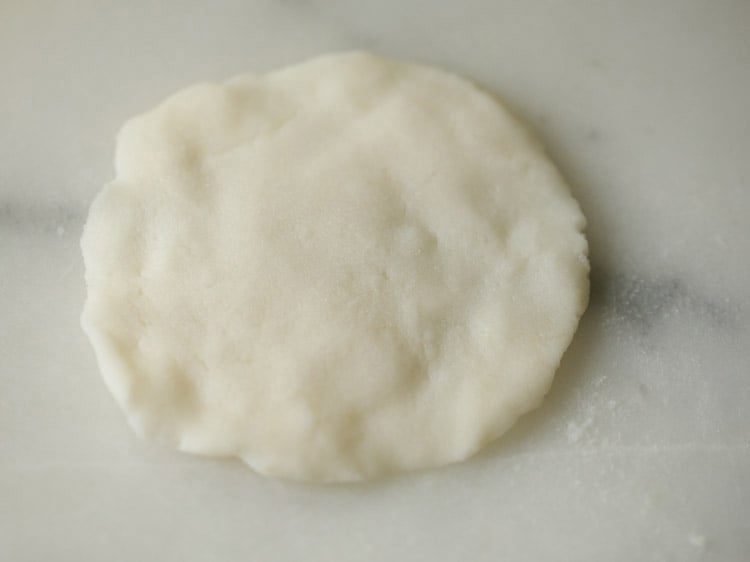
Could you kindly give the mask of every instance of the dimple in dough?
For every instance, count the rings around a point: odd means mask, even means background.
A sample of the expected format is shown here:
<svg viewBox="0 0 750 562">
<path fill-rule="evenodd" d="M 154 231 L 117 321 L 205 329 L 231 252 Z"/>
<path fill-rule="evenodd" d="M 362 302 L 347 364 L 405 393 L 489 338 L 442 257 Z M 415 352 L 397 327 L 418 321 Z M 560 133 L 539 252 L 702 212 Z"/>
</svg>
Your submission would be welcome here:
<svg viewBox="0 0 750 562">
<path fill-rule="evenodd" d="M 194 85 L 125 124 L 118 136 L 115 179 L 94 200 L 82 239 L 88 294 L 82 319 L 106 383 L 136 432 L 194 454 L 238 456 L 261 474 L 308 481 L 350 481 L 463 460 L 507 430 L 520 415 L 540 404 L 588 300 L 588 264 L 583 215 L 554 166 L 527 133 L 494 98 L 463 79 L 437 69 L 357 52 L 331 55 L 263 75 L 242 75 L 223 83 Z"/>
</svg>

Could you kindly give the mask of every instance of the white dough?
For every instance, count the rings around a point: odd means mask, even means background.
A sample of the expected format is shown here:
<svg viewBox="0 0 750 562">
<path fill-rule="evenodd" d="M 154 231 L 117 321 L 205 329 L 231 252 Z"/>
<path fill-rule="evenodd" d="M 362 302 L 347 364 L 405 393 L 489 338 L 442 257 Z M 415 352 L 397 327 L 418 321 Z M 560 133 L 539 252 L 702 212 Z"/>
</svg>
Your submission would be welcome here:
<svg viewBox="0 0 750 562">
<path fill-rule="evenodd" d="M 588 300 L 588 267 L 583 215 L 557 171 L 536 144 L 496 100 L 463 79 L 436 69 L 394 61 L 361 52 L 327 56 L 261 76 L 244 75 L 220 84 L 199 84 L 174 95 L 155 109 L 126 123 L 118 137 L 115 178 L 94 201 L 82 240 L 88 290 L 82 325 L 92 341 L 104 379 L 136 432 L 195 454 L 238 456 L 260 473 L 299 480 L 348 481 L 462 460 L 507 430 L 518 416 L 540 404 Z"/>
</svg>

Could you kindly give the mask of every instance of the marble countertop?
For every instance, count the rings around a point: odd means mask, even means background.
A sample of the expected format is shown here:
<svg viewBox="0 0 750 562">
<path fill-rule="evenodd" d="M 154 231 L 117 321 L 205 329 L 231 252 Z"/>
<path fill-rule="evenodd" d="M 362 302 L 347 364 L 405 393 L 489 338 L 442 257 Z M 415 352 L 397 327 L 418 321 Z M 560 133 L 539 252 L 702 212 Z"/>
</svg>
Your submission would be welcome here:
<svg viewBox="0 0 750 562">
<path fill-rule="evenodd" d="M 451 561 L 747 560 L 750 546 L 750 3 L 742 0 L 596 1 L 571 0 L 431 2 L 318 0 L 185 2 L 10 2 L 0 8 L 0 528 L 0 561 L 244 560 Z M 112 174 L 113 136 L 122 122 L 185 85 L 298 61 L 322 52 L 360 47 L 441 65 L 472 78 L 498 94 L 533 129 L 565 173 L 588 218 L 593 270 L 592 302 L 545 403 L 493 447 L 468 463 L 359 486 L 323 487 L 293 485 L 258 477 L 236 461 L 199 459 L 160 449 L 133 436 L 99 377 L 92 352 L 78 325 L 84 293 L 79 238 L 89 201 Z"/>
</svg>

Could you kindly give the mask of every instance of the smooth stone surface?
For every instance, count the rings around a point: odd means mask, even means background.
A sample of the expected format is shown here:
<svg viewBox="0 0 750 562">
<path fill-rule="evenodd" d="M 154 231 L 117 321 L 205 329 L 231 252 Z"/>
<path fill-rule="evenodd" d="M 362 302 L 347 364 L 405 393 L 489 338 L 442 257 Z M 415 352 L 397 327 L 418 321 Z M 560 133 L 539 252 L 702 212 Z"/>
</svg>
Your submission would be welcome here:
<svg viewBox="0 0 750 562">
<path fill-rule="evenodd" d="M 750 71 L 750 4 L 742 1 L 588 2 L 331 2 L 200 2 L 36 4 L 11 3 L 0 16 L 0 119 L 0 560 L 81 560 L 314 560 L 742 560 L 750 549 L 750 429 L 750 310 Z M 444 66 L 496 90 L 544 142 L 566 176 L 587 217 L 593 270 L 592 302 L 545 402 L 491 449 L 468 463 L 361 486 L 319 487 L 288 485 L 255 476 L 238 462 L 196 459 L 162 450 L 135 439 L 103 384 L 78 320 L 84 295 L 79 235 L 90 199 L 111 176 L 114 135 L 120 123 L 188 83 L 281 66 L 324 51 L 364 48 Z"/>
</svg>

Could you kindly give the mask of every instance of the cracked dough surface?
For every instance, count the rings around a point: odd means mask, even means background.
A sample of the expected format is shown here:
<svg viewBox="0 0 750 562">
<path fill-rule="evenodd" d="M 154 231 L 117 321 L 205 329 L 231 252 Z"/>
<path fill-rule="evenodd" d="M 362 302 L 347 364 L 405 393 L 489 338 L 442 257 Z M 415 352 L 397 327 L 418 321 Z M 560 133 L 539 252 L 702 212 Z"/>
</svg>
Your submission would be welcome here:
<svg viewBox="0 0 750 562">
<path fill-rule="evenodd" d="M 88 292 L 82 320 L 106 382 L 136 432 L 194 454 L 239 456 L 259 473 L 316 482 L 359 480 L 394 471 L 440 465 L 464 459 L 508 429 L 518 416 L 540 404 L 588 300 L 588 266 L 583 214 L 542 150 L 495 99 L 463 79 L 439 70 L 357 52 L 327 56 L 267 74 L 239 76 L 221 84 L 198 84 L 178 93 L 153 110 L 126 123 L 118 136 L 115 177 L 92 204 L 82 241 Z"/>
</svg>

